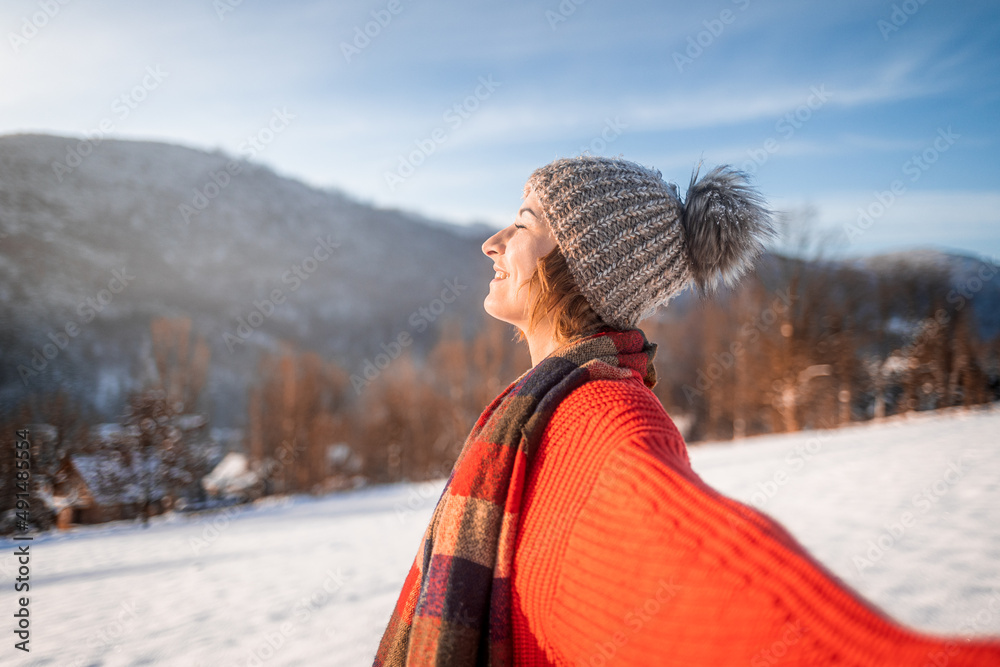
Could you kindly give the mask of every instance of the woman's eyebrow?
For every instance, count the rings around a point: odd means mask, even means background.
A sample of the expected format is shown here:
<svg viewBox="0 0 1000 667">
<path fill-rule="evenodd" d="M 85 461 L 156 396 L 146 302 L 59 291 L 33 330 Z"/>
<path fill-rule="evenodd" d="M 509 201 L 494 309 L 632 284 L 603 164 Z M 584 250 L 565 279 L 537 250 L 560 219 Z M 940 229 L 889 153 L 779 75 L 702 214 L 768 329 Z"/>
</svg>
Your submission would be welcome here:
<svg viewBox="0 0 1000 667">
<path fill-rule="evenodd" d="M 525 212 L 527 212 L 537 219 L 538 215 L 530 208 L 526 207 L 522 207 L 518 212 L 518 216 Z"/>
</svg>

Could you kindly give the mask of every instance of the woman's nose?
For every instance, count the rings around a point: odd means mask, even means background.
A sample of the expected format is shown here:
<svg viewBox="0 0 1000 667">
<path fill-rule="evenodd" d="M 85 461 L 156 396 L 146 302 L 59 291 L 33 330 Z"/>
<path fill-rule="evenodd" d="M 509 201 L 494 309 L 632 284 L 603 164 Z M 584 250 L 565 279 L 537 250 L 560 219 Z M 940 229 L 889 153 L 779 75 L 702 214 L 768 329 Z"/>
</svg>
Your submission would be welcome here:
<svg viewBox="0 0 1000 667">
<path fill-rule="evenodd" d="M 496 247 L 502 234 L 502 230 L 488 238 L 482 245 L 482 250 L 485 255 L 490 256 L 491 253 L 495 253 L 500 251 Z"/>
</svg>

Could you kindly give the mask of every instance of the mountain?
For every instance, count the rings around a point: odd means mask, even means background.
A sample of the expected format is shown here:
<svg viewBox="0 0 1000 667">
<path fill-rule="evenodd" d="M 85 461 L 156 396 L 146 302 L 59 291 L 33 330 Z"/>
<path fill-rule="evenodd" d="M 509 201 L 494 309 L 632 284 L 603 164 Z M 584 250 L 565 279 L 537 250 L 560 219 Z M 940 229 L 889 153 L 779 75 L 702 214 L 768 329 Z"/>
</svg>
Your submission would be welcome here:
<svg viewBox="0 0 1000 667">
<path fill-rule="evenodd" d="M 30 135 L 0 136 L 0 414 L 30 395 L 65 389 L 105 420 L 115 420 L 125 394 L 150 374 L 151 320 L 164 316 L 191 318 L 193 331 L 204 337 L 212 353 L 206 390 L 214 426 L 240 426 L 246 414 L 246 390 L 256 376 L 260 354 L 287 342 L 302 351 L 313 351 L 358 374 L 367 362 L 407 332 L 418 358 L 430 348 L 445 317 L 458 317 L 469 336 L 481 320 L 493 264 L 481 252 L 481 243 L 494 231 L 486 225 L 456 226 L 399 211 L 373 208 L 337 191 L 317 189 L 229 155 L 154 142 Z M 975 258 L 920 248 L 877 256 L 835 261 L 804 260 L 768 253 L 759 261 L 755 275 L 773 295 L 786 286 L 792 273 L 819 285 L 863 321 L 881 327 L 889 315 L 906 332 L 928 313 L 932 291 L 945 284 L 949 307 L 971 304 L 981 339 L 992 339 L 1000 330 L 1000 285 L 995 268 Z M 698 315 L 697 300 L 686 290 L 654 317 L 668 326 Z M 874 315 L 878 286 L 889 281 L 902 296 Z M 836 267 L 853 267 L 858 275 L 848 284 L 826 284 Z"/>
<path fill-rule="evenodd" d="M 222 154 L 155 142 L 104 139 L 98 142 L 46 135 L 0 136 L 0 397 L 6 409 L 28 393 L 65 387 L 111 418 L 125 392 L 138 381 L 150 348 L 149 323 L 156 316 L 187 316 L 212 349 L 208 391 L 213 400 L 215 424 L 229 425 L 245 411 L 244 392 L 255 371 L 259 352 L 286 342 L 331 358 L 352 372 L 405 330 L 413 337 L 414 350 L 426 350 L 442 317 L 455 315 L 465 322 L 479 322 L 492 271 L 479 246 L 491 232 L 483 225 L 466 228 L 361 204 L 340 192 L 313 188 L 261 166 Z"/>
<path fill-rule="evenodd" d="M 906 250 L 886 253 L 856 261 L 858 266 L 884 277 L 893 276 L 897 279 L 904 275 L 924 277 L 939 273 L 950 287 L 945 297 L 945 306 L 960 310 L 972 305 L 978 336 L 986 341 L 1000 335 L 1000 272 L 995 264 L 974 257 L 921 248 Z"/>
</svg>

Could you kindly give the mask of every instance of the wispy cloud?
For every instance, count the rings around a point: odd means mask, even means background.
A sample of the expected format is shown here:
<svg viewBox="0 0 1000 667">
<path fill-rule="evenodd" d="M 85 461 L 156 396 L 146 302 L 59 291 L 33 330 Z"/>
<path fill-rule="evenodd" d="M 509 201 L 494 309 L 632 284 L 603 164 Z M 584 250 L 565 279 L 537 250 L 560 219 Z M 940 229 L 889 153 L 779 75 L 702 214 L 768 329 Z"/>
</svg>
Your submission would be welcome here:
<svg viewBox="0 0 1000 667">
<path fill-rule="evenodd" d="M 816 230 L 831 230 L 835 239 L 840 242 L 839 250 L 845 254 L 855 255 L 895 247 L 922 244 L 949 249 L 966 249 L 974 254 L 1000 253 L 1000 244 L 993 231 L 1000 226 L 1000 191 L 929 190 L 902 193 L 891 205 L 875 209 L 879 215 L 863 214 L 871 210 L 875 195 L 872 191 L 838 192 L 814 198 L 780 198 L 771 202 L 777 210 L 797 210 L 811 205 L 817 214 L 814 223 Z"/>
<path fill-rule="evenodd" d="M 0 53 L 0 132 L 35 131 L 81 134 L 108 115 L 112 100 L 135 85 L 145 66 L 160 64 L 171 75 L 139 111 L 114 127 L 114 136 L 157 139 L 232 152 L 279 105 L 296 114 L 296 122 L 259 159 L 315 185 L 334 185 L 380 205 L 407 208 L 452 220 L 506 221 L 531 168 L 591 145 L 610 118 L 626 126 L 622 134 L 600 149 L 658 167 L 669 180 L 684 180 L 698 161 L 744 163 L 751 151 L 772 147 L 758 175 L 763 188 L 790 198 L 803 191 L 828 200 L 828 212 L 851 211 L 840 193 L 882 189 L 912 152 L 924 150 L 938 127 L 953 124 L 963 139 L 919 186 L 937 188 L 936 202 L 955 184 L 986 188 L 1000 176 L 992 151 L 998 139 L 1000 49 L 997 45 L 1000 17 L 989 3 L 971 3 L 958 12 L 940 3 L 926 3 L 899 31 L 884 39 L 876 24 L 892 12 L 893 0 L 856 0 L 808 6 L 794 0 L 750 3 L 682 74 L 671 57 L 732 2 L 716 6 L 647 0 L 631 3 L 582 2 L 555 28 L 546 17 L 560 2 L 469 3 L 447 0 L 433 6 L 401 0 L 402 11 L 349 63 L 340 51 L 381 3 L 292 0 L 283 4 L 242 2 L 221 21 L 207 0 L 178 0 L 167 5 L 101 0 L 70 4 L 20 53 Z M 443 113 L 473 91 L 478 77 L 492 75 L 502 86 L 446 138 L 402 187 L 387 189 L 384 174 L 443 122 Z M 929 211 L 938 210 L 914 188 L 885 221 L 901 235 L 937 238 Z M 814 86 L 830 96 L 793 135 L 778 130 L 783 118 L 808 103 Z M 987 225 L 986 199 L 951 197 L 948 205 L 972 225 Z M 35 0 L 13 0 L 0 8 L 0 25 L 13 26 L 38 9 Z M 904 214 L 924 223 L 909 226 L 891 221 Z M 979 231 L 1000 243 L 1000 230 Z"/>
</svg>

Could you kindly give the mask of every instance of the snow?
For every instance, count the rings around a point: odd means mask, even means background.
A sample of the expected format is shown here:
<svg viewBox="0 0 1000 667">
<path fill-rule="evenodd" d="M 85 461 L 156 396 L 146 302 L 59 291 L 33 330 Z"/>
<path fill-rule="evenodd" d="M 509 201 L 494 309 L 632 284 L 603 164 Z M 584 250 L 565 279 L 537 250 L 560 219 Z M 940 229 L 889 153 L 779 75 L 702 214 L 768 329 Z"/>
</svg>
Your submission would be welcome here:
<svg viewBox="0 0 1000 667">
<path fill-rule="evenodd" d="M 131 467 L 127 467 L 120 459 L 105 455 L 95 455 L 73 454 L 70 460 L 76 469 L 94 500 L 101 505 L 113 505 L 121 503 L 133 503 L 142 502 L 146 495 L 143 484 L 149 476 L 151 500 L 162 498 L 164 494 L 161 485 L 156 483 L 159 471 L 157 459 L 151 457 L 143 463 L 137 459 L 133 461 Z M 120 483 L 113 487 L 98 483 L 102 479 L 116 479 Z M 141 472 L 143 468 L 147 469 L 145 475 Z"/>
<path fill-rule="evenodd" d="M 168 515 L 155 518 L 148 529 L 125 522 L 37 536 L 31 544 L 31 653 L 22 657 L 9 645 L 3 648 L 4 664 L 70 667 L 126 665 L 240 666 L 251 665 L 368 665 L 371 660 L 444 481 L 368 488 L 320 498 L 302 497 L 275 499 L 199 516 Z M 825 431 L 767 436 L 691 448 L 692 465 L 709 484 L 774 516 L 838 576 L 902 622 L 928 632 L 1000 635 L 1000 449 L 1000 405 L 972 411 L 950 410 Z M 0 541 L 0 584 L 6 592 L 0 611 L 11 629 L 14 541 Z"/>
<path fill-rule="evenodd" d="M 334 469 L 338 468 L 345 472 L 356 473 L 360 471 L 363 463 L 362 458 L 354 452 L 348 443 L 340 442 L 327 446 L 327 462 L 330 469 Z"/>
<path fill-rule="evenodd" d="M 250 488 L 257 482 L 258 478 L 256 474 L 249 470 L 248 460 L 245 454 L 237 452 L 228 452 L 209 474 L 202 478 L 202 486 L 210 495 L 226 495 L 235 494 Z"/>
<path fill-rule="evenodd" d="M 174 424 L 183 431 L 192 431 L 204 427 L 208 422 L 205 416 L 200 414 L 182 414 L 175 417 Z"/>
</svg>

